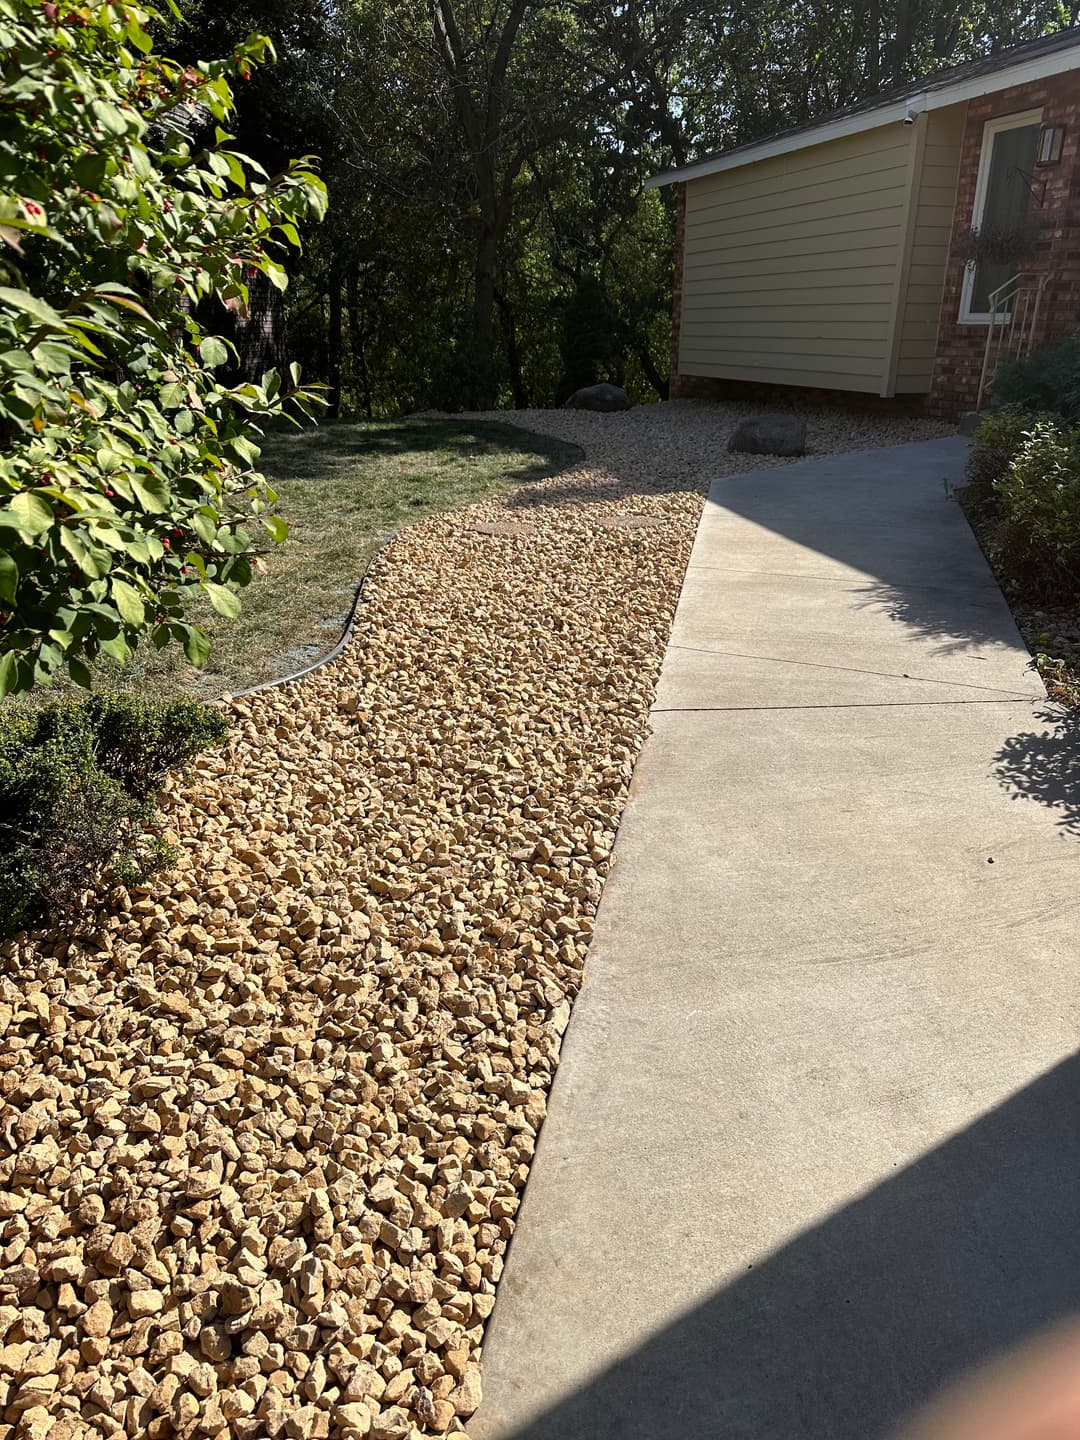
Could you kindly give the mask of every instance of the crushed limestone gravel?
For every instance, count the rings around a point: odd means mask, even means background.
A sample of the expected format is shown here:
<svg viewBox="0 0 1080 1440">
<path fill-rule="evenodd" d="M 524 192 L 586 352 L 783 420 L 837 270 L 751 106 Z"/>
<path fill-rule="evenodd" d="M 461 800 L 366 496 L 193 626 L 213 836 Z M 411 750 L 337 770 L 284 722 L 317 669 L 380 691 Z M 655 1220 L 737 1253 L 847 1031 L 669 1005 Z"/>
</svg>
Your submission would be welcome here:
<svg viewBox="0 0 1080 1440">
<path fill-rule="evenodd" d="M 406 1440 L 462 1431 L 481 1398 L 480 1350 L 583 961 L 704 492 L 710 477 L 777 463 L 725 452 L 728 433 L 746 409 L 681 403 L 615 415 L 530 411 L 490 416 L 582 444 L 588 458 L 561 476 L 409 528 L 376 559 L 354 640 L 332 664 L 292 685 L 224 703 L 234 725 L 228 745 L 170 784 L 164 810 L 182 859 L 172 875 L 88 909 L 81 935 L 31 934 L 0 952 L 0 1440 L 111 1436 Z M 816 453 L 947 434 L 942 424 L 807 411 Z"/>
</svg>

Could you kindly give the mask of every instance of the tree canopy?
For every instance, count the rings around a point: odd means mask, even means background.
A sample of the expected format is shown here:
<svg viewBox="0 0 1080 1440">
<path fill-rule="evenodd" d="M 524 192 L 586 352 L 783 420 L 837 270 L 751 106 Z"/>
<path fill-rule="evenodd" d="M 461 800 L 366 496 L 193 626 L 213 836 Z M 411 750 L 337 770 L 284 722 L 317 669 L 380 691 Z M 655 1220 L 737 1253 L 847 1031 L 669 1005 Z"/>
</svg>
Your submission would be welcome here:
<svg viewBox="0 0 1080 1440">
<path fill-rule="evenodd" d="M 907 0 L 545 0 L 243 0 L 225 20 L 210 0 L 188 0 L 184 33 L 233 44 L 249 24 L 268 29 L 283 59 L 244 95 L 242 138 L 250 150 L 285 133 L 322 156 L 331 201 L 328 222 L 301 264 L 290 316 L 294 346 L 330 383 L 333 401 L 371 414 L 428 405 L 557 404 L 582 377 L 617 380 L 640 399 L 664 395 L 668 361 L 672 222 L 670 194 L 643 190 L 649 173 L 819 115 L 907 80 L 1075 22 L 1077 1 Z"/>
</svg>

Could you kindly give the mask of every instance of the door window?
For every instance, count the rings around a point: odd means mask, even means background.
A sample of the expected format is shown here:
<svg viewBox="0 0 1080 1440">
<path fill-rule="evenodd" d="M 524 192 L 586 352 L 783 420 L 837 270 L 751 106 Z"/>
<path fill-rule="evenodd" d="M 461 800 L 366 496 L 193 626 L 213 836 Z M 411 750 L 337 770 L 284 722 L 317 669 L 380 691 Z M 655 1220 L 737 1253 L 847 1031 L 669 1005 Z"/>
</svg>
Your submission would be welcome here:
<svg viewBox="0 0 1080 1440">
<path fill-rule="evenodd" d="M 1031 221 L 1033 177 L 1041 120 L 1040 112 L 1029 112 L 1024 115 L 988 122 L 985 128 L 972 225 L 985 235 L 995 232 L 1023 231 Z M 1018 259 L 998 263 L 983 261 L 968 269 L 965 280 L 961 319 L 977 321 L 989 319 L 990 294 L 1016 276 L 1023 265 Z"/>
</svg>

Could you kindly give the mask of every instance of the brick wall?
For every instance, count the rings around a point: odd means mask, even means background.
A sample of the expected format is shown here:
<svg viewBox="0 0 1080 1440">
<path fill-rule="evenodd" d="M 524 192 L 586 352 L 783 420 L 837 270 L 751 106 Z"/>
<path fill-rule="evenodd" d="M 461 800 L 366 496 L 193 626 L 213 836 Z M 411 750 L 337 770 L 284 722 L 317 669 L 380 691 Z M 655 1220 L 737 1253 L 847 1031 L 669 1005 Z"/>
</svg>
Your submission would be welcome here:
<svg viewBox="0 0 1080 1440">
<path fill-rule="evenodd" d="M 971 229 L 984 123 L 990 119 L 1042 107 L 1042 124 L 1063 124 L 1066 128 L 1062 156 L 1059 164 L 1034 171 L 1039 186 L 1046 179 L 1045 200 L 1036 213 L 1043 222 L 1037 255 L 1023 268 L 1045 272 L 1052 277 L 1043 293 L 1036 343 L 1046 344 L 1080 329 L 1080 77 L 1072 72 L 969 101 L 963 142 L 951 249 L 959 247 Z M 951 258 L 947 267 L 929 409 L 947 417 L 975 407 L 987 333 L 986 325 L 960 325 L 958 319 L 965 268 L 963 259 Z"/>
</svg>

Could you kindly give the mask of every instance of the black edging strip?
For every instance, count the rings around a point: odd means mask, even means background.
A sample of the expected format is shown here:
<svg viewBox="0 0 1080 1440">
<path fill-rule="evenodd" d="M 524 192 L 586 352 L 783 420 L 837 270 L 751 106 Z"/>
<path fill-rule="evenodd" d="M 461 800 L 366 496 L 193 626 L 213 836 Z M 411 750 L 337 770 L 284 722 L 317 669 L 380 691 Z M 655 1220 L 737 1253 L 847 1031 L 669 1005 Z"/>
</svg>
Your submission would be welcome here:
<svg viewBox="0 0 1080 1440">
<path fill-rule="evenodd" d="M 239 698 L 290 684 L 329 664 L 339 656 L 352 638 L 365 587 L 374 563 L 398 536 L 400 532 L 396 531 L 382 539 L 370 557 L 361 579 L 355 588 L 351 605 L 339 639 L 329 652 L 302 668 L 285 676 L 260 683 L 232 693 L 233 699 Z"/>
</svg>

